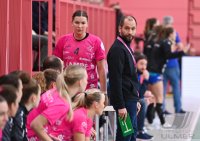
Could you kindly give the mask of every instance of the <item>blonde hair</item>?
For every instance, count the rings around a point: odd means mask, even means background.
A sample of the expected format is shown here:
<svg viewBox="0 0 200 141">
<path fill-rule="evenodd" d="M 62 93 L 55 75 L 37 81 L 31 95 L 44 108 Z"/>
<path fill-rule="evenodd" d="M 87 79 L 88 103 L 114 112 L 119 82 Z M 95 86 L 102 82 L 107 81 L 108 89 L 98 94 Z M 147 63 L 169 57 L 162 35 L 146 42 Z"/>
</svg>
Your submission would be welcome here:
<svg viewBox="0 0 200 141">
<path fill-rule="evenodd" d="M 63 73 L 59 75 L 57 80 L 56 82 L 57 90 L 60 92 L 61 96 L 65 97 L 67 101 L 68 101 L 70 105 L 70 109 L 68 115 L 67 114 L 68 120 L 72 120 L 73 114 L 73 112 L 71 104 L 71 99 L 72 95 L 70 95 L 68 90 L 70 89 L 68 87 L 72 86 L 78 81 L 84 78 L 85 76 L 86 69 L 83 67 L 79 65 L 71 65 L 65 69 Z"/>
<path fill-rule="evenodd" d="M 78 94 L 75 98 L 73 105 L 73 110 L 77 109 L 81 107 L 90 108 L 94 101 L 99 102 L 100 102 L 101 99 L 103 94 L 105 94 L 98 89 L 89 89 L 83 93 Z M 105 98 L 105 100 L 105 106 L 107 103 Z"/>
</svg>

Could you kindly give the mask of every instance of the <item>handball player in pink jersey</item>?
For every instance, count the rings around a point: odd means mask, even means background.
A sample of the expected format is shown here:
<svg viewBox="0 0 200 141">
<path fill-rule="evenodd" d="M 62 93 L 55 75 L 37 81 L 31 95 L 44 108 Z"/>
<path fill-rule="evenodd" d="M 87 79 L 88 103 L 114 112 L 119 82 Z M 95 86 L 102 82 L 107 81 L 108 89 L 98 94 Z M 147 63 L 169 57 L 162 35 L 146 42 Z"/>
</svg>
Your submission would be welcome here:
<svg viewBox="0 0 200 141">
<path fill-rule="evenodd" d="M 80 92 L 84 91 L 87 85 L 87 73 L 84 67 L 82 67 L 79 65 L 72 65 L 68 67 L 67 67 L 65 71 L 64 72 L 64 77 L 63 79 L 60 75 L 57 82 L 57 88 L 50 90 L 50 92 L 48 91 L 42 95 L 40 103 L 38 107 L 38 113 L 39 115 L 35 118 L 33 120 L 30 125 L 38 137 L 37 140 L 53 141 L 53 139 L 56 140 L 63 140 L 64 137 L 62 129 L 64 130 L 64 128 L 60 127 L 63 125 L 62 122 L 67 120 L 71 122 L 73 115 L 71 103 L 71 97 Z"/>
<path fill-rule="evenodd" d="M 85 67 L 87 71 L 88 77 L 88 82 L 87 89 L 90 88 L 97 88 L 98 86 L 98 76 L 99 78 L 101 91 L 106 92 L 106 81 L 105 60 L 105 49 L 103 44 L 99 37 L 98 37 L 87 32 L 88 22 L 88 16 L 86 12 L 84 11 L 79 10 L 75 11 L 72 17 L 72 25 L 74 32 L 63 36 L 59 39 L 53 53 L 56 56 L 62 59 L 64 62 L 65 67 L 66 67 L 73 64 L 77 64 Z"/>
<path fill-rule="evenodd" d="M 100 90 L 96 89 L 88 89 L 86 92 L 78 94 L 75 99 L 74 102 L 73 111 L 74 109 L 74 116 L 72 122 L 66 122 L 65 126 L 66 129 L 65 134 L 66 132 L 66 137 L 68 137 L 69 138 L 65 140 L 79 141 L 90 141 L 91 134 L 91 130 L 93 125 L 93 120 L 95 115 L 101 115 L 105 106 L 105 100 L 106 98 L 104 94 Z"/>
</svg>

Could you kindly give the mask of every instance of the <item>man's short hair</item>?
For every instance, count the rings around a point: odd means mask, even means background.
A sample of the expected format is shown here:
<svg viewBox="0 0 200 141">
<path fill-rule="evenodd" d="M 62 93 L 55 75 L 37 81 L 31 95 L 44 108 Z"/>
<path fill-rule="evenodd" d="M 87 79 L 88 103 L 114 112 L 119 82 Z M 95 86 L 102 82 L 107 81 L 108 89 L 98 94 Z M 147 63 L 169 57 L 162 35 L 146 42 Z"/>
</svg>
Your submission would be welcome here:
<svg viewBox="0 0 200 141">
<path fill-rule="evenodd" d="M 129 19 L 132 20 L 132 18 L 135 22 L 137 27 L 137 22 L 136 18 L 130 15 L 126 15 L 128 16 L 122 16 L 122 19 L 121 17 L 119 25 L 121 28 L 124 24 L 125 19 Z"/>
<path fill-rule="evenodd" d="M 165 16 L 163 19 L 163 25 L 168 25 L 173 24 L 174 20 L 172 16 Z"/>
<path fill-rule="evenodd" d="M 63 67 L 62 69 L 62 63 L 61 59 L 55 56 L 49 56 L 44 60 L 43 65 L 43 70 L 50 69 L 50 68 L 53 69 L 57 70 L 61 72 L 62 72 Z"/>
</svg>

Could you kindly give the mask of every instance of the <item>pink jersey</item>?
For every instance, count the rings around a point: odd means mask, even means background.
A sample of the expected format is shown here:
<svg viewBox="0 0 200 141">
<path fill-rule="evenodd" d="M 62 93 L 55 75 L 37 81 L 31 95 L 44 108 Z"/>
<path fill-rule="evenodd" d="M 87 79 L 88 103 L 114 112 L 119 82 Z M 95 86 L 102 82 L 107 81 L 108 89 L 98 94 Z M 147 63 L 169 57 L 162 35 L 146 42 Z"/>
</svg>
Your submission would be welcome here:
<svg viewBox="0 0 200 141">
<path fill-rule="evenodd" d="M 105 51 L 104 46 L 102 42 L 97 36 L 90 34 L 84 39 L 79 41 L 74 38 L 73 35 L 74 34 L 69 34 L 60 38 L 54 50 L 53 54 L 57 56 L 63 60 L 66 68 L 68 65 L 77 64 L 78 64 L 85 67 L 87 69 L 88 77 L 88 83 L 87 88 L 97 88 L 98 79 L 96 71 L 97 60 L 98 61 L 105 59 Z"/>
<path fill-rule="evenodd" d="M 93 124 L 93 120 L 87 116 L 87 109 L 85 108 L 79 108 L 74 111 L 74 117 L 71 123 L 67 122 L 66 121 L 65 127 L 65 131 L 66 129 L 65 134 L 66 138 L 65 141 L 67 141 L 71 139 L 72 139 L 73 135 L 73 134 L 78 132 L 83 134 L 87 137 L 90 137 L 91 133 L 91 129 Z"/>
<path fill-rule="evenodd" d="M 27 117 L 27 121 L 26 125 L 27 131 L 27 135 L 28 139 L 34 141 L 33 138 L 35 138 L 35 141 L 37 140 L 37 138 L 35 132 L 31 129 L 30 125 L 34 118 L 38 116 L 39 114 L 37 110 L 37 108 L 33 108 L 35 109 L 32 109 L 29 113 Z"/>
<path fill-rule="evenodd" d="M 27 127 L 28 131 L 27 135 L 29 139 L 30 140 L 37 141 L 38 139 L 34 132 L 33 131 L 30 127 L 32 120 L 40 114 L 41 115 L 48 119 L 48 123 L 45 127 L 45 131 L 49 134 L 59 134 L 58 132 L 59 127 L 62 123 L 64 119 L 66 119 L 67 114 L 69 111 L 69 103 L 68 103 L 62 98 L 60 96 L 56 89 L 52 89 L 48 91 L 41 96 L 41 100 L 39 106 L 35 109 L 32 110 L 29 114 L 27 118 Z M 60 136 L 62 136 L 61 134 Z"/>
<path fill-rule="evenodd" d="M 0 141 L 2 140 L 2 129 L 0 129 Z"/>
</svg>

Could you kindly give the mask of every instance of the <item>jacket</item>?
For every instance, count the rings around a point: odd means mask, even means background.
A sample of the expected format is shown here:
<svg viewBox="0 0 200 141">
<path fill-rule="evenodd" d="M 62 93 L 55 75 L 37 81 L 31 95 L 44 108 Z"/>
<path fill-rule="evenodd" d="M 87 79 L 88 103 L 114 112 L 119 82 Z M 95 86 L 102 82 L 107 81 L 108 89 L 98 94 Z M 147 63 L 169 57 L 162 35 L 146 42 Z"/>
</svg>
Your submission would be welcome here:
<svg viewBox="0 0 200 141">
<path fill-rule="evenodd" d="M 109 76 L 108 74 L 109 79 L 110 93 L 110 100 L 111 106 L 112 104 L 115 109 L 120 109 L 125 108 L 125 105 L 126 101 L 131 100 L 138 101 L 139 99 L 138 86 L 138 80 L 136 67 L 132 57 L 133 53 L 130 47 L 130 44 L 126 43 L 130 50 L 131 50 L 131 55 L 130 53 L 123 43 L 117 39 L 116 39 L 109 51 L 107 56 L 108 68 Z"/>
</svg>

